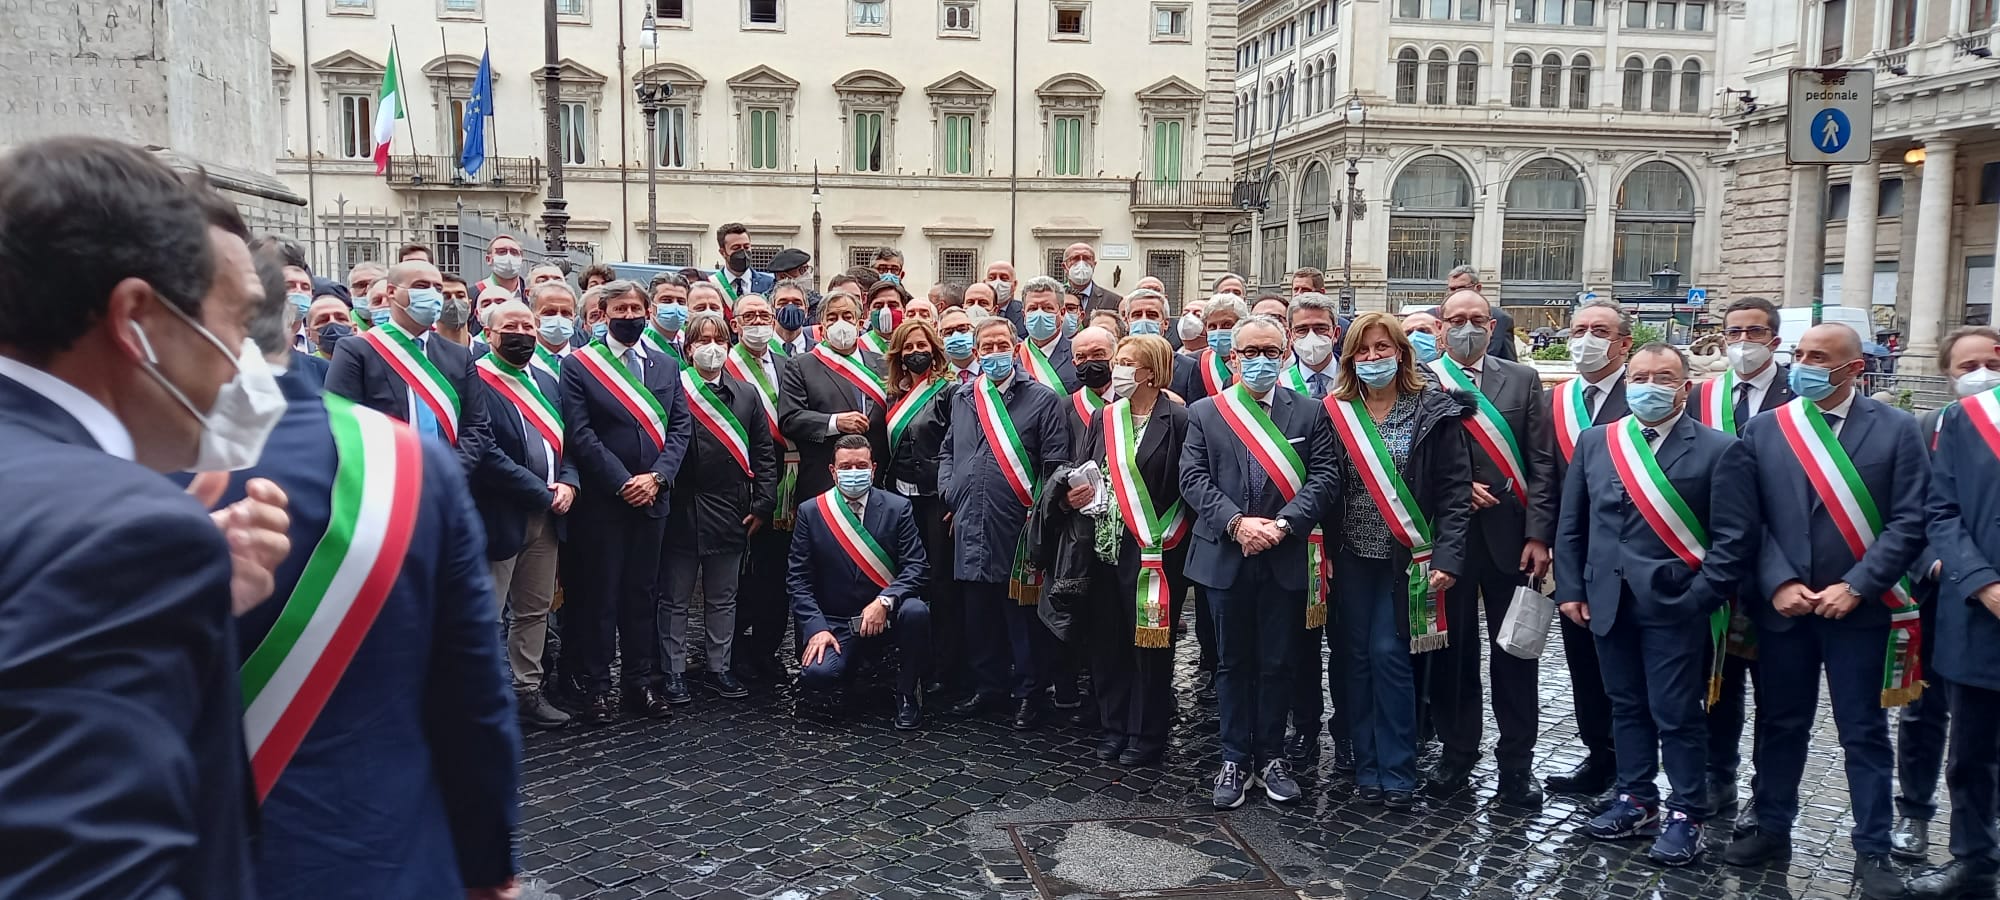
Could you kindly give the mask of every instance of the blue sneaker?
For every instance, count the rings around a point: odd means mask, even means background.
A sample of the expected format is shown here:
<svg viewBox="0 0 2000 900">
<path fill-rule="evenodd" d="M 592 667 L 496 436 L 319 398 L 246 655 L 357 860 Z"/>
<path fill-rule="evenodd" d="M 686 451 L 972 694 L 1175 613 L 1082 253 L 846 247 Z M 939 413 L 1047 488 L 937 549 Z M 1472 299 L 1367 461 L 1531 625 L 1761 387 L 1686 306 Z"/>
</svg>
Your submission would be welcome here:
<svg viewBox="0 0 2000 900">
<path fill-rule="evenodd" d="M 1648 858 L 1663 866 L 1677 867 L 1692 864 L 1702 853 L 1702 826 L 1679 811 L 1671 811 L 1664 818 L 1664 829 L 1648 852 Z"/>
<path fill-rule="evenodd" d="M 1607 841 L 1654 835 L 1659 834 L 1659 815 L 1656 803 L 1645 803 L 1628 794 L 1619 794 L 1614 802 L 1600 814 L 1588 822 L 1583 829 L 1585 834 L 1594 839 Z"/>
</svg>

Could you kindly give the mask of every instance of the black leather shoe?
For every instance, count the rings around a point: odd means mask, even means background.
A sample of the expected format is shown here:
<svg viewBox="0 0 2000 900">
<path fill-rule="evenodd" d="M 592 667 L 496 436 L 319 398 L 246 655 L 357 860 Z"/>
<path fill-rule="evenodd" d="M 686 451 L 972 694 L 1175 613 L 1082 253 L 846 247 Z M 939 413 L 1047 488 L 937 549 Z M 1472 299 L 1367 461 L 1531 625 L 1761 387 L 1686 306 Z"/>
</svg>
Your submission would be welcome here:
<svg viewBox="0 0 2000 900">
<path fill-rule="evenodd" d="M 1857 857 L 1854 869 L 1854 882 L 1861 887 L 1861 896 L 1866 900 L 1904 900 L 1912 895 L 1909 877 L 1885 854 L 1864 854 Z"/>
<path fill-rule="evenodd" d="M 1906 816 L 1897 819 L 1890 835 L 1891 850 L 1890 855 L 1895 859 L 1906 862 L 1922 862 L 1926 860 L 1930 843 L 1929 838 L 1930 821 Z"/>
<path fill-rule="evenodd" d="M 1354 748 L 1351 740 L 1336 740 L 1333 747 L 1332 760 L 1332 768 L 1337 774 L 1352 775 L 1356 769 L 1356 760 Z"/>
<path fill-rule="evenodd" d="M 1731 836 L 1732 840 L 1746 837 L 1756 832 L 1760 827 L 1756 816 L 1754 796 L 1750 803 L 1742 804 L 1733 824 Z"/>
<path fill-rule="evenodd" d="M 1970 900 L 1990 900 L 1996 896 L 1996 876 L 1994 872 L 1977 868 L 1964 861 L 1955 859 L 1941 866 L 1929 868 L 1919 873 L 1907 882 L 1908 896 L 1922 900 L 1954 900 L 1961 897 Z"/>
<path fill-rule="evenodd" d="M 950 714 L 956 717 L 966 717 L 979 715 L 1000 707 L 1006 698 L 1000 695 L 975 693 L 953 705 L 950 710 Z"/>
<path fill-rule="evenodd" d="M 1716 774 L 1711 774 L 1707 780 L 1707 796 L 1711 819 L 1722 819 L 1735 816 L 1739 810 L 1739 790 L 1735 777 Z"/>
<path fill-rule="evenodd" d="M 1389 790 L 1383 792 L 1383 803 L 1387 808 L 1395 810 L 1408 810 L 1413 808 L 1418 804 L 1414 792 L 1406 791 Z"/>
<path fill-rule="evenodd" d="M 1746 836 L 1733 840 L 1724 851 L 1723 861 L 1731 866 L 1746 867 L 1755 867 L 1790 861 L 1792 854 L 1792 843 L 1789 836 L 1759 829 Z"/>
<path fill-rule="evenodd" d="M 618 702 L 615 696 L 608 691 L 591 696 L 584 716 L 587 722 L 601 725 L 615 723 L 618 718 Z"/>
<path fill-rule="evenodd" d="M 1042 716 L 1042 705 L 1035 698 L 1031 697 L 1018 701 L 1012 724 L 1013 729 L 1017 731 L 1027 731 L 1035 729 L 1040 723 Z"/>
<path fill-rule="evenodd" d="M 527 728 L 538 730 L 555 730 L 563 727 L 571 721 L 571 716 L 551 704 L 540 690 L 530 690 L 517 694 L 517 714 L 520 724 Z"/>
<path fill-rule="evenodd" d="M 652 719 L 664 719 L 671 715 L 668 701 L 656 689 L 646 685 L 628 685 L 625 689 L 623 698 L 626 711 L 634 715 Z"/>
<path fill-rule="evenodd" d="M 690 703 L 692 699 L 684 674 L 678 673 L 671 673 L 665 676 L 664 696 L 667 702 L 673 705 L 682 705 Z"/>
<path fill-rule="evenodd" d="M 1455 795 L 1463 791 L 1470 785 L 1471 765 L 1446 762 L 1442 762 L 1433 768 L 1424 785 L 1425 791 L 1432 796 L 1441 798 Z"/>
<path fill-rule="evenodd" d="M 1369 786 L 1364 786 L 1357 789 L 1356 798 L 1359 803 L 1369 806 L 1382 806 L 1384 802 L 1384 793 L 1379 787 Z"/>
<path fill-rule="evenodd" d="M 916 697 L 905 694 L 898 694 L 896 699 L 897 703 L 897 712 L 893 726 L 898 730 L 907 731 L 918 730 L 921 726 L 921 705 Z"/>
<path fill-rule="evenodd" d="M 1099 761 L 1110 762 L 1116 760 L 1126 748 L 1126 739 L 1121 735 L 1119 736 L 1109 736 L 1102 739 L 1095 748 L 1094 755 Z"/>
<path fill-rule="evenodd" d="M 1284 757 L 1293 768 L 1304 771 L 1316 768 L 1321 755 L 1321 751 L 1317 734 L 1310 737 L 1296 733 L 1287 737 L 1284 746 Z"/>
<path fill-rule="evenodd" d="M 1542 807 L 1545 798 L 1542 790 L 1536 782 L 1531 769 L 1521 768 L 1517 769 L 1503 769 L 1499 776 L 1495 802 L 1505 806 L 1533 809 Z"/>
<path fill-rule="evenodd" d="M 724 699 L 740 699 L 748 696 L 750 691 L 734 676 L 727 672 L 708 674 L 703 681 L 705 687 Z"/>
<path fill-rule="evenodd" d="M 1573 771 L 1562 775 L 1551 776 L 1545 779 L 1545 786 L 1550 793 L 1568 794 L 1597 795 L 1609 789 L 1615 778 L 1615 770 L 1610 761 L 1605 759 L 1591 758 Z"/>
<path fill-rule="evenodd" d="M 1129 767 L 1143 767 L 1156 765 L 1162 760 L 1164 747 L 1148 748 L 1134 746 L 1127 748 L 1119 754 L 1117 761 L 1119 765 Z"/>
</svg>

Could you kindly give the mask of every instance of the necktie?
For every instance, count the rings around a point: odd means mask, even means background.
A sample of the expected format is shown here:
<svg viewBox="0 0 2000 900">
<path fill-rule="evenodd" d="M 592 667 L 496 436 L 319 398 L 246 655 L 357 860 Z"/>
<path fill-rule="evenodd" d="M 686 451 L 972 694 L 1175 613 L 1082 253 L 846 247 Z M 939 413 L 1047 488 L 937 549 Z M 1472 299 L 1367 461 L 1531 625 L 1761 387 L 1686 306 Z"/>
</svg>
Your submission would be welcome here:
<svg viewBox="0 0 2000 900">
<path fill-rule="evenodd" d="M 960 371 L 958 377 L 958 382 L 962 384 L 969 383 L 975 377 L 975 373 L 969 368 Z"/>
<path fill-rule="evenodd" d="M 411 391 L 412 409 L 412 422 L 420 433 L 444 438 L 444 431 L 436 415 L 413 387 Z M 417 338 L 415 342 L 420 353 L 426 352 L 424 338 Z"/>
<path fill-rule="evenodd" d="M 1245 513 L 1251 515 L 1260 515 L 1260 503 L 1265 491 L 1268 476 L 1252 454 L 1245 453 L 1245 478 L 1246 496 Z"/>
<path fill-rule="evenodd" d="M 1482 389 L 1481 370 L 1476 367 L 1472 367 L 1465 370 L 1468 377 L 1476 390 Z"/>
<path fill-rule="evenodd" d="M 1737 426 L 1741 428 L 1748 420 L 1752 414 L 1749 402 L 1750 391 L 1752 386 L 1748 383 L 1742 383 L 1737 386 L 1737 395 L 1734 401 L 1734 415 Z"/>
<path fill-rule="evenodd" d="M 744 293 L 744 283 L 743 278 L 739 276 L 734 279 L 734 286 L 736 294 L 739 297 Z"/>
<path fill-rule="evenodd" d="M 1641 433 L 1643 438 L 1650 443 L 1658 439 L 1659 433 L 1657 429 L 1650 427 L 1644 427 Z"/>
<path fill-rule="evenodd" d="M 1314 373 L 1310 379 L 1311 395 L 1316 400 L 1323 400 L 1327 393 L 1327 376 L 1323 373 Z"/>
<path fill-rule="evenodd" d="M 1834 432 L 1837 438 L 1840 424 L 1843 420 L 1843 416 L 1827 412 L 1824 416 L 1830 431 Z"/>
<path fill-rule="evenodd" d="M 1584 392 L 1587 407 L 1594 420 L 1598 407 L 1598 399 L 1604 391 L 1596 385 L 1587 385 Z"/>
</svg>

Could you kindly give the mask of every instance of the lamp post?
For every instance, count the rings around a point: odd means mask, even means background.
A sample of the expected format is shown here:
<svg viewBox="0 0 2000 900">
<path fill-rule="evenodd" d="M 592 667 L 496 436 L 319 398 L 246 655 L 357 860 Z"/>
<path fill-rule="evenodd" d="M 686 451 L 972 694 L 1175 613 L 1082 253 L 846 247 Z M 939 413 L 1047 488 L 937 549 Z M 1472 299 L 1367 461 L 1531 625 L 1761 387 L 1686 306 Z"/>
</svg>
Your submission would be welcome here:
<svg viewBox="0 0 2000 900">
<path fill-rule="evenodd" d="M 822 219 L 820 209 L 823 197 L 819 181 L 819 172 L 815 162 L 812 190 L 809 197 L 813 208 L 811 220 L 813 232 L 812 256 L 813 290 L 818 292 L 820 274 L 823 264 L 820 257 L 821 251 L 820 243 Z"/>
<path fill-rule="evenodd" d="M 653 14 L 649 9 L 641 23 L 642 62 L 646 62 L 634 87 L 636 98 L 645 118 L 648 148 L 647 157 L 647 217 L 648 261 L 658 263 L 657 218 L 658 117 L 666 101 L 673 95 L 671 85 L 650 82 L 652 64 L 647 58 L 657 59 L 657 25 Z"/>
<path fill-rule="evenodd" d="M 546 249 L 551 254 L 561 254 L 566 248 L 566 229 L 569 218 L 563 193 L 563 181 L 561 148 L 561 77 L 558 38 L 558 15 L 557 0 L 545 0 L 545 64 L 543 72 L 546 128 L 546 153 L 549 172 L 549 183 L 544 195 L 542 219 Z"/>
<path fill-rule="evenodd" d="M 1679 286 L 1682 275 L 1671 262 L 1649 276 L 1655 295 L 1662 298 L 1671 298 L 1679 295 Z M 1673 330 L 1679 318 L 1670 308 L 1667 325 L 1664 330 L 1668 340 L 1672 340 Z"/>
<path fill-rule="evenodd" d="M 1342 205 L 1344 224 L 1343 275 L 1340 303 L 1343 313 L 1351 316 L 1355 311 L 1356 294 L 1352 281 L 1353 260 L 1354 222 L 1357 212 L 1356 193 L 1359 147 L 1345 140 L 1349 149 L 1346 171 L 1346 194 Z M 1350 97 L 1345 112 L 1348 129 L 1359 129 L 1365 124 L 1366 110 L 1358 95 Z"/>
</svg>

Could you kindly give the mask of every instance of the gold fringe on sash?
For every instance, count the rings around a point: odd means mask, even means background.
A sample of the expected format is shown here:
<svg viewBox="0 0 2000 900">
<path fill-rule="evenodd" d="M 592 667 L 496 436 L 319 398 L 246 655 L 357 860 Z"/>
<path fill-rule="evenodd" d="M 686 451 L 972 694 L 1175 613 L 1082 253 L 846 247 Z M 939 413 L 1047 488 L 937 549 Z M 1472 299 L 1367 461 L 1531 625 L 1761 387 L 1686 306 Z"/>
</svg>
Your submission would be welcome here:
<svg viewBox="0 0 2000 900">
<path fill-rule="evenodd" d="M 1167 627 L 1154 627 L 1140 626 L 1135 629 L 1134 643 L 1136 647 L 1157 649 L 1171 647 L 1171 629 Z"/>
</svg>

